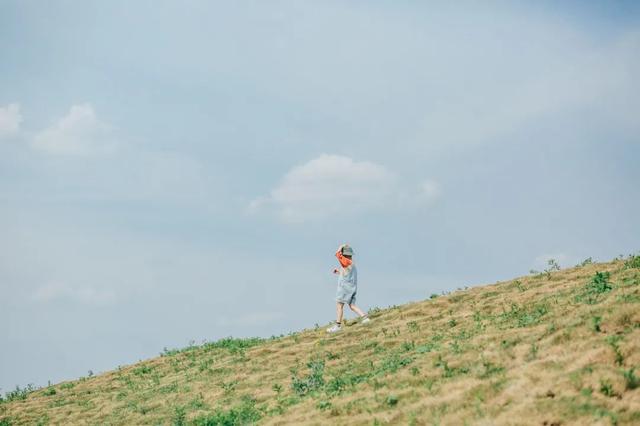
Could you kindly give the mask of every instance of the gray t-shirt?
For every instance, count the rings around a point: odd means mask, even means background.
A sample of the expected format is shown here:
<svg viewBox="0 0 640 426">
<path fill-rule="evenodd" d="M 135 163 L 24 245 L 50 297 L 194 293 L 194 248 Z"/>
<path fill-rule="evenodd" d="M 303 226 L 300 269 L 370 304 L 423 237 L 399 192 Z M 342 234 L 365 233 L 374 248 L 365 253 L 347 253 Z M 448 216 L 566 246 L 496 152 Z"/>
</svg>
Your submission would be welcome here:
<svg viewBox="0 0 640 426">
<path fill-rule="evenodd" d="M 338 279 L 338 285 L 340 286 L 345 285 L 349 287 L 357 287 L 357 269 L 354 263 L 346 268 L 341 268 L 341 270 Z"/>
</svg>

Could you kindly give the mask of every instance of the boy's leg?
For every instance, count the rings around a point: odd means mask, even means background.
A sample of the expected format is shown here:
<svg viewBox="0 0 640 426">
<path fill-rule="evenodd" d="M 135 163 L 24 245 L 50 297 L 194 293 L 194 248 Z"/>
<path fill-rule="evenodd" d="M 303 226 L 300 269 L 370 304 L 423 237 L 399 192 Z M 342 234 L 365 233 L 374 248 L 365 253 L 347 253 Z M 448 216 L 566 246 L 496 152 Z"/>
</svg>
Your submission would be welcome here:
<svg viewBox="0 0 640 426">
<path fill-rule="evenodd" d="M 355 312 L 361 317 L 365 317 L 366 315 L 363 311 L 354 304 L 349 304 L 350 309 Z"/>
<path fill-rule="evenodd" d="M 336 309 L 336 315 L 337 319 L 336 322 L 339 326 L 342 322 L 344 309 L 344 303 L 340 302 L 337 302 Z"/>
<path fill-rule="evenodd" d="M 329 333 L 334 333 L 339 331 L 342 329 L 341 324 L 343 316 L 343 313 L 344 303 L 340 302 L 337 302 L 336 309 L 336 315 L 337 317 L 336 324 L 326 330 Z"/>
</svg>

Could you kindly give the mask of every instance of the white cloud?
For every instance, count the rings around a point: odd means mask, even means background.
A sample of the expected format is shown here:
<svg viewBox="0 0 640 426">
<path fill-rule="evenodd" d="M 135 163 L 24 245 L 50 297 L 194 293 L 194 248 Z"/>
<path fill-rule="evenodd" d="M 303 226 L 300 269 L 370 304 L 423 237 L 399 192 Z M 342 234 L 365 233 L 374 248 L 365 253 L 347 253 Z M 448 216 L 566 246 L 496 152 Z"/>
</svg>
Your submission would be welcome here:
<svg viewBox="0 0 640 426">
<path fill-rule="evenodd" d="M 20 129 L 20 124 L 22 120 L 22 116 L 20 112 L 20 105 L 13 103 L 4 107 L 0 107 L 0 138 L 7 137 L 14 135 L 18 133 Z"/>
<path fill-rule="evenodd" d="M 281 218 L 288 222 L 300 222 L 310 219 L 317 219 L 336 214 L 352 213 L 359 210 L 381 206 L 389 196 L 394 185 L 395 176 L 381 165 L 364 161 L 358 162 L 344 156 L 323 154 L 319 157 L 292 169 L 285 175 L 278 186 L 267 196 L 254 200 L 249 207 L 254 211 L 270 206 L 276 209 Z"/>
<path fill-rule="evenodd" d="M 91 104 L 72 105 L 67 115 L 48 128 L 36 134 L 32 141 L 32 147 L 39 151 L 55 155 L 63 155 L 82 156 L 108 153 L 114 149 L 114 143 L 108 139 L 110 127 L 98 119 Z"/>
<path fill-rule="evenodd" d="M 415 191 L 407 191 L 400 182 L 396 174 L 381 165 L 366 161 L 357 161 L 345 156 L 324 154 L 319 157 L 292 169 L 284 176 L 279 184 L 266 196 L 255 199 L 249 205 L 250 213 L 273 208 L 284 222 L 301 222 L 326 218 L 333 215 L 346 215 L 353 214 L 366 210 L 392 208 L 402 205 L 415 205 L 437 198 L 441 192 L 440 185 L 432 180 L 424 180 Z"/>
</svg>

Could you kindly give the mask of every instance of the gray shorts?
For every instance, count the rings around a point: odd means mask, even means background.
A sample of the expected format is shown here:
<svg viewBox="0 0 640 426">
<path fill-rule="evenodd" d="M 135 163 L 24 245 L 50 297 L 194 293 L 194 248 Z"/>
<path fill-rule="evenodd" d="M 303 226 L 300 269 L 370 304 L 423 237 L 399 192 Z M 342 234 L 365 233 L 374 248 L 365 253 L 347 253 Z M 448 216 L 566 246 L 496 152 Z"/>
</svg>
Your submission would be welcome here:
<svg viewBox="0 0 640 426">
<path fill-rule="evenodd" d="M 342 303 L 349 304 L 355 304 L 356 299 L 357 287 L 343 284 L 339 284 L 337 290 L 336 297 L 336 301 Z"/>
</svg>

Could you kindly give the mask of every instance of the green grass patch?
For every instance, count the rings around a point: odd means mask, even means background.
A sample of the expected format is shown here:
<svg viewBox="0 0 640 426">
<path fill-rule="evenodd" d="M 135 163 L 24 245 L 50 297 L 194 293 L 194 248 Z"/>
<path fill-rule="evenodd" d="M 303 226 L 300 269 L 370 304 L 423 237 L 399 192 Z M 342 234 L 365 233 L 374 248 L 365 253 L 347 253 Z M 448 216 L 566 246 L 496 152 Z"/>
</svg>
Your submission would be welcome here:
<svg viewBox="0 0 640 426">
<path fill-rule="evenodd" d="M 243 338 L 226 337 L 213 342 L 207 342 L 200 346 L 192 344 L 185 348 L 181 349 L 169 349 L 165 348 L 161 354 L 161 356 L 174 356 L 178 354 L 187 354 L 196 350 L 201 349 L 207 352 L 222 349 L 227 350 L 231 353 L 243 353 L 245 350 L 263 343 L 269 339 L 257 338 L 259 337 Z M 273 336 L 271 340 L 277 339 L 279 337 Z"/>
<path fill-rule="evenodd" d="M 631 368 L 631 369 L 623 371 L 623 376 L 625 380 L 625 389 L 628 390 L 633 390 L 639 387 L 640 387 L 640 378 L 639 378 L 634 374 L 635 368 Z"/>
<path fill-rule="evenodd" d="M 0 402 L 8 402 L 22 400 L 26 400 L 28 395 L 36 390 L 36 388 L 33 384 L 29 384 L 23 388 L 18 386 L 13 390 L 5 393 L 4 399 L 0 399 Z"/>
<path fill-rule="evenodd" d="M 195 418 L 191 424 L 198 426 L 247 425 L 256 423 L 262 418 L 263 414 L 256 406 L 256 400 L 249 396 L 245 396 L 241 399 L 241 403 L 235 407 L 227 410 L 223 409 L 218 409 L 212 413 Z"/>
<path fill-rule="evenodd" d="M 469 368 L 465 367 L 453 367 L 449 366 L 448 362 L 439 355 L 437 360 L 434 363 L 434 367 L 442 368 L 442 378 L 452 378 L 457 376 L 466 374 L 469 372 Z"/>
<path fill-rule="evenodd" d="M 516 327 L 520 328 L 527 327 L 539 324 L 544 316 L 549 312 L 548 304 L 544 303 L 536 304 L 530 307 L 523 306 L 513 303 L 508 311 L 506 310 L 498 315 L 498 320 L 503 324 L 511 328 Z"/>
<path fill-rule="evenodd" d="M 614 352 L 614 360 L 616 365 L 621 366 L 624 361 L 624 357 L 620 349 L 619 345 L 619 341 L 622 340 L 622 336 L 614 335 L 607 337 L 606 341 Z"/>
<path fill-rule="evenodd" d="M 483 368 L 483 372 L 479 376 L 480 379 L 486 379 L 498 374 L 505 372 L 505 367 L 501 366 L 485 360 L 482 363 Z"/>
<path fill-rule="evenodd" d="M 624 266 L 625 269 L 634 268 L 640 268 L 640 255 L 632 255 L 625 261 Z"/>
<path fill-rule="evenodd" d="M 575 297 L 575 301 L 579 303 L 585 303 L 590 305 L 598 303 L 602 300 L 605 294 L 610 292 L 613 288 L 613 287 L 610 281 L 610 272 L 597 272 L 584 287 L 582 291 Z"/>
<path fill-rule="evenodd" d="M 299 377 L 295 374 L 293 376 L 291 385 L 294 392 L 299 396 L 304 396 L 323 387 L 325 383 L 324 378 L 323 379 L 325 365 L 324 360 L 314 360 L 307 363 L 307 367 L 309 368 L 310 372 L 307 376 Z"/>
</svg>

